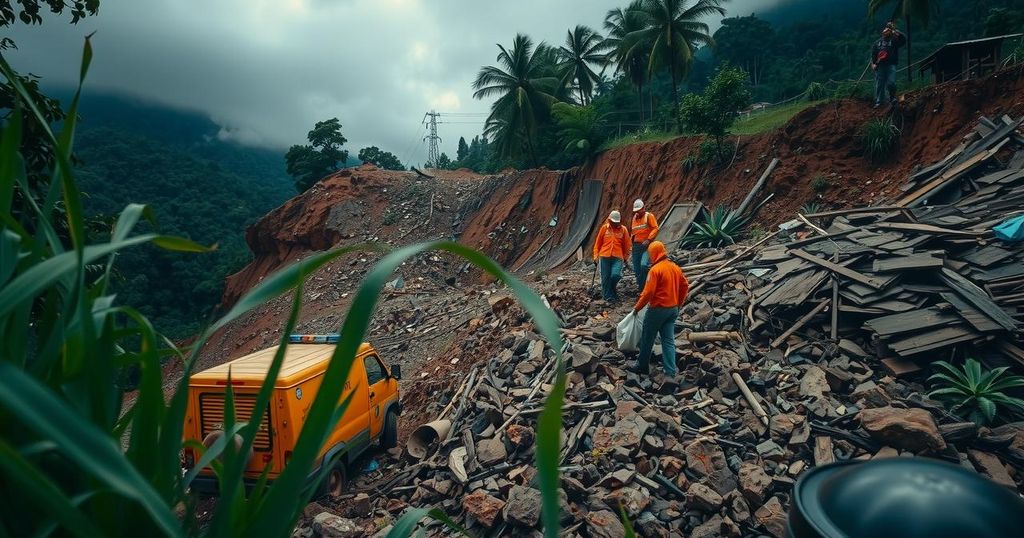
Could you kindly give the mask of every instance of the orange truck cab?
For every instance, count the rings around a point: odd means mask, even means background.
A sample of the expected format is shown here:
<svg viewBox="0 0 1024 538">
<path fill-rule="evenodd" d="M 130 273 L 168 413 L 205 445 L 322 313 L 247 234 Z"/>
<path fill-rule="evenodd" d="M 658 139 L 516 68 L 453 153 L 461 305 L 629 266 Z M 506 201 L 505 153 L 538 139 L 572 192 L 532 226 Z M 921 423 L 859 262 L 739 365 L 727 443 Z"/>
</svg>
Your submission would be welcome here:
<svg viewBox="0 0 1024 538">
<path fill-rule="evenodd" d="M 310 481 L 315 480 L 326 465 L 328 474 L 321 484 L 321 493 L 338 497 L 344 490 L 349 465 L 375 441 L 385 448 L 393 448 L 397 443 L 398 416 L 401 412 L 398 383 L 401 373 L 398 365 L 387 367 L 370 344 L 364 342 L 360 347 L 341 396 L 342 400 L 354 391 L 350 404 L 321 449 Z M 292 335 L 293 344 L 288 346 L 268 407 L 255 438 L 245 474 L 246 482 L 255 482 L 269 466 L 268 479 L 273 480 L 282 472 L 290 457 L 335 348 L 336 335 Z M 199 441 L 208 446 L 223 434 L 224 401 L 230 373 L 237 422 L 249 421 L 259 392 L 278 347 L 274 346 L 192 375 L 189 384 L 188 407 L 184 427 L 184 439 Z M 193 481 L 193 488 L 203 492 L 216 492 L 216 478 L 208 467 Z M 194 466 L 199 454 L 186 447 L 184 458 L 186 467 Z"/>
</svg>

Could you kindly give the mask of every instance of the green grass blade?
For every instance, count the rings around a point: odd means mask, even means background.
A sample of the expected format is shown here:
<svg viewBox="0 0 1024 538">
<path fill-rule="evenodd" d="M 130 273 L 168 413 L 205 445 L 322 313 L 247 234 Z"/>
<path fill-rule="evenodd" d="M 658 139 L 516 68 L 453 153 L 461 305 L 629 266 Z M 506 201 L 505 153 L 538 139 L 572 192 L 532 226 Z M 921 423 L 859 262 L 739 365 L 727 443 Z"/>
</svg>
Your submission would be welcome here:
<svg viewBox="0 0 1024 538">
<path fill-rule="evenodd" d="M 625 538 L 635 538 L 636 536 L 635 531 L 630 520 L 629 519 L 627 514 L 620 502 L 619 508 L 619 512 L 620 518 L 625 530 L 624 534 Z"/>
<path fill-rule="evenodd" d="M 47 290 L 56 282 L 77 272 L 79 267 L 79 260 L 75 252 L 64 252 L 40 262 L 16 277 L 0 289 L 0 317 L 5 316 L 25 301 Z M 85 247 L 81 262 L 90 263 L 117 251 L 148 242 L 161 241 L 165 243 L 175 242 L 168 237 L 152 234 L 144 234 L 121 241 L 89 246 Z"/>
<path fill-rule="evenodd" d="M 287 506 L 288 499 L 300 490 L 316 458 L 351 366 L 368 327 L 381 289 L 394 272 L 406 259 L 430 250 L 442 250 L 461 256 L 505 283 L 518 297 L 527 311 L 534 319 L 539 330 L 558 353 L 556 360 L 561 360 L 560 352 L 562 343 L 557 318 L 544 305 L 540 297 L 527 286 L 507 273 L 495 261 L 468 247 L 447 240 L 404 247 L 385 256 L 365 277 L 353 300 L 350 312 L 357 315 L 347 315 L 340 332 L 341 337 L 326 371 L 319 391 L 309 411 L 290 463 L 278 478 L 267 494 L 265 502 L 267 506 Z M 247 531 L 254 535 L 277 536 L 287 532 L 294 524 L 297 513 L 288 519 L 264 509 Z M 559 381 L 564 392 L 564 375 L 560 373 L 555 392 Z M 557 465 L 554 470 L 557 484 Z M 550 492 L 543 492 L 546 500 Z M 556 407 L 560 406 L 559 396 Z M 557 503 L 557 490 L 554 494 Z"/>
<path fill-rule="evenodd" d="M 209 447 L 202 451 L 202 455 L 196 463 L 194 467 L 187 472 L 182 479 L 183 485 L 187 488 L 199 473 L 204 469 L 210 465 L 213 460 L 220 456 L 228 445 L 229 441 L 233 440 L 233 436 L 246 426 L 246 423 L 237 423 L 228 430 Z"/>
<path fill-rule="evenodd" d="M 0 137 L 0 213 L 7 214 L 11 212 L 16 177 L 21 167 L 21 157 L 18 151 L 21 143 L 22 133 L 22 113 L 20 105 L 16 105 L 12 113 L 9 117 Z"/>
<path fill-rule="evenodd" d="M 563 364 L 560 355 L 557 359 L 557 372 L 553 390 L 548 397 L 538 420 L 537 447 L 535 455 L 540 487 L 542 495 L 542 518 L 545 537 L 557 538 L 560 524 L 560 504 L 559 491 L 560 485 L 558 469 L 560 462 L 560 448 L 562 421 L 562 405 L 565 393 L 566 377 Z"/>
<path fill-rule="evenodd" d="M 397 521 L 387 535 L 387 538 L 406 538 L 411 535 L 421 520 L 428 517 L 433 519 L 442 523 L 451 529 L 465 536 L 468 536 L 468 532 L 452 520 L 441 510 L 437 508 L 421 508 L 417 509 L 410 509 Z"/>
<path fill-rule="evenodd" d="M 158 236 L 151 242 L 156 246 L 165 250 L 181 252 L 206 253 L 216 250 L 216 245 L 207 247 L 185 238 L 172 236 Z"/>
<path fill-rule="evenodd" d="M 89 518 L 85 517 L 50 479 L 40 472 L 19 453 L 2 439 L 0 439 L 0 466 L 6 481 L 17 485 L 19 494 L 31 499 L 32 504 L 60 524 L 70 534 L 85 538 L 103 538 L 103 534 Z"/>
<path fill-rule="evenodd" d="M 62 453 L 86 472 L 90 473 L 101 483 L 120 495 L 136 500 L 165 534 L 175 536 L 180 534 L 179 522 L 157 493 L 126 460 L 118 445 L 110 438 L 91 425 L 86 423 L 59 398 L 35 380 L 8 363 L 0 363 L 0 402 L 28 428 L 57 443 Z"/>
</svg>

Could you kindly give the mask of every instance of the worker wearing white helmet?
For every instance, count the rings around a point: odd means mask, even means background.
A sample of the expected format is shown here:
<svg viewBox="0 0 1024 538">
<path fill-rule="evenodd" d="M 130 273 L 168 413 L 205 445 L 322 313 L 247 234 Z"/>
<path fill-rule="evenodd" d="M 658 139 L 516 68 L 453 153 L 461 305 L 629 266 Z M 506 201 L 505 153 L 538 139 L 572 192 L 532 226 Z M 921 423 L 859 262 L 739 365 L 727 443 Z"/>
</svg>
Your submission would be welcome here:
<svg viewBox="0 0 1024 538">
<path fill-rule="evenodd" d="M 654 215 L 646 210 L 643 200 L 638 198 L 633 202 L 633 216 L 631 224 L 632 247 L 631 252 L 632 264 L 636 275 L 638 289 L 644 289 L 648 272 L 650 267 L 650 262 L 648 252 L 648 246 L 656 237 L 659 230 L 659 225 Z"/>
<path fill-rule="evenodd" d="M 599 229 L 596 237 L 593 252 L 593 260 L 600 265 L 603 299 L 610 302 L 618 302 L 617 285 L 621 278 L 623 266 L 626 262 L 627 253 L 630 249 L 630 235 L 628 229 L 621 224 L 621 213 L 617 210 L 612 210 L 606 222 Z"/>
</svg>

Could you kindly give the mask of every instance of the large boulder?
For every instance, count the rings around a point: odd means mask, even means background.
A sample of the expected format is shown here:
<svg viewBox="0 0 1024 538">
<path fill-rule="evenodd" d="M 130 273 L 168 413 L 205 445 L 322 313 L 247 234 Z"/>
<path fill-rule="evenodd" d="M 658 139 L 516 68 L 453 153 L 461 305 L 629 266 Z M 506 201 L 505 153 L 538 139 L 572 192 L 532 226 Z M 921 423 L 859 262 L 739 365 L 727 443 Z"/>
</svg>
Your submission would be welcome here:
<svg viewBox="0 0 1024 538">
<path fill-rule="evenodd" d="M 503 441 L 499 438 L 489 438 L 483 440 L 476 444 L 476 457 L 481 466 L 487 467 L 507 460 L 507 450 Z"/>
<path fill-rule="evenodd" d="M 632 454 L 638 450 L 644 435 L 650 427 L 649 423 L 634 412 L 610 426 L 599 426 L 595 432 L 593 441 L 595 449 L 604 452 L 609 452 L 616 447 L 620 447 Z"/>
<path fill-rule="evenodd" d="M 526 527 L 534 527 L 538 523 L 541 511 L 541 492 L 533 488 L 516 485 L 511 488 L 508 495 L 508 499 L 503 511 L 503 516 L 507 522 Z"/>
<path fill-rule="evenodd" d="M 496 523 L 506 504 L 503 500 L 497 498 L 490 495 L 485 491 L 481 489 L 463 497 L 463 507 L 465 511 L 477 521 L 487 528 L 491 528 Z"/>
<path fill-rule="evenodd" d="M 722 496 L 706 485 L 699 483 L 692 483 L 687 492 L 687 502 L 690 507 L 701 512 L 712 513 L 717 512 L 724 502 Z"/>
<path fill-rule="evenodd" d="M 778 497 L 772 497 L 769 501 L 756 510 L 755 514 L 755 518 L 759 524 L 763 526 L 767 532 L 776 538 L 782 538 L 786 535 L 787 513 L 783 507 Z"/>
<path fill-rule="evenodd" d="M 586 516 L 586 524 L 589 535 L 594 538 L 625 538 L 625 528 L 617 515 L 609 510 L 590 511 Z"/>
<path fill-rule="evenodd" d="M 886 445 L 903 450 L 909 450 L 915 452 L 945 450 L 946 444 L 938 429 L 934 420 L 930 413 L 922 409 L 915 408 L 905 409 L 886 406 L 877 408 L 865 409 L 860 412 L 859 417 L 864 428 L 872 437 Z"/>
<path fill-rule="evenodd" d="M 772 484 L 772 478 L 763 470 L 762 466 L 748 462 L 744 462 L 740 467 L 739 472 L 739 478 L 740 490 L 747 501 L 753 506 L 761 506 L 765 502 L 768 491 Z"/>
<path fill-rule="evenodd" d="M 317 535 L 326 538 L 351 538 L 360 537 L 365 534 L 363 529 L 352 520 L 335 515 L 328 512 L 323 512 L 314 517 L 313 524 L 313 528 Z"/>
<path fill-rule="evenodd" d="M 709 440 L 697 440 L 685 446 L 686 468 L 702 478 L 704 482 L 722 496 L 737 487 L 736 477 L 728 466 L 726 457 L 723 451 L 717 444 Z"/>
</svg>

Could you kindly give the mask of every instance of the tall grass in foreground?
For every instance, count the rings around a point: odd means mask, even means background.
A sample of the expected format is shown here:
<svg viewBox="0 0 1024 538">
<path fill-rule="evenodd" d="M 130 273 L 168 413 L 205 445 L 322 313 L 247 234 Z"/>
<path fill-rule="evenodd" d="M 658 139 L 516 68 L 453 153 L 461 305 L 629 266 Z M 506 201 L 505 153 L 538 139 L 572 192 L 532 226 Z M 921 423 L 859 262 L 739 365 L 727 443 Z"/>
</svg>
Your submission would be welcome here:
<svg viewBox="0 0 1024 538">
<path fill-rule="evenodd" d="M 261 479 L 251 491 L 242 486 L 245 458 L 252 446 L 300 309 L 303 281 L 320 267 L 360 247 L 348 247 L 315 254 L 264 279 L 197 339 L 191 350 L 178 350 L 132 306 L 118 304 L 110 285 L 113 264 L 119 251 L 147 243 L 173 251 L 202 252 L 210 249 L 181 238 L 131 232 L 141 219 L 153 220 L 150 208 L 132 203 L 122 211 L 107 241 L 91 243 L 86 239 L 81 200 L 70 161 L 81 85 L 93 54 L 86 39 L 78 88 L 60 133 L 44 132 L 55 150 L 55 166 L 47 192 L 32 200 L 19 150 L 23 131 L 22 111 L 46 125 L 39 110 L 1 55 L 0 72 L 15 86 L 22 100 L 0 134 L 0 342 L 0 536 L 45 536 L 53 534 L 94 537 L 135 535 L 288 536 L 315 488 L 306 482 L 326 435 L 340 417 L 352 395 L 341 393 L 357 350 L 364 337 L 381 288 L 404 260 L 432 249 L 460 255 L 505 283 L 515 293 L 557 354 L 558 372 L 553 390 L 539 419 L 537 456 L 545 535 L 555 537 L 558 531 L 558 460 L 565 379 L 557 321 L 535 293 L 483 254 L 456 243 L 438 242 L 409 246 L 385 255 L 363 280 L 340 330 L 341 336 L 288 465 L 273 484 Z M 235 423 L 230 389 L 225 397 L 225 435 L 208 449 L 190 443 L 200 454 L 196 469 L 210 464 L 218 476 L 221 496 L 209 521 L 199 528 L 189 486 L 197 471 L 183 473 L 180 464 L 188 379 L 200 349 L 215 331 L 264 302 L 288 293 L 294 299 L 269 376 L 259 392 L 251 423 Z M 423 517 L 432 517 L 455 527 L 439 509 L 412 509 L 395 524 L 392 536 L 408 536 Z M 137 398 L 123 413 L 124 395 L 115 380 L 126 367 L 141 371 Z M 167 401 L 163 396 L 162 360 L 183 361 L 183 375 Z M 24 210 L 12 210 L 16 189 L 27 199 Z M 228 441 L 234 432 L 242 437 L 241 447 Z M 102 264 L 98 277 L 86 268 Z M 66 221 L 67 234 L 60 233 L 59 220 Z"/>
</svg>

